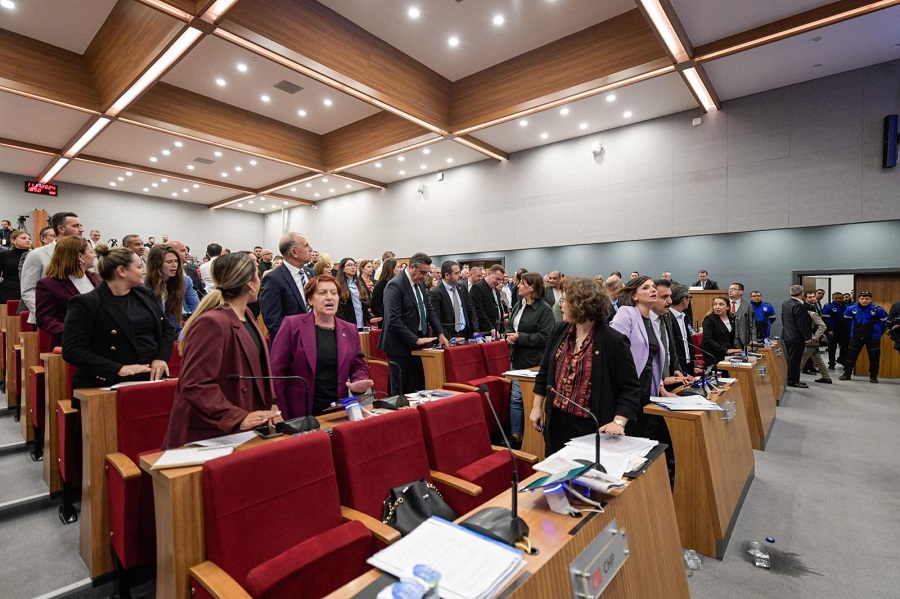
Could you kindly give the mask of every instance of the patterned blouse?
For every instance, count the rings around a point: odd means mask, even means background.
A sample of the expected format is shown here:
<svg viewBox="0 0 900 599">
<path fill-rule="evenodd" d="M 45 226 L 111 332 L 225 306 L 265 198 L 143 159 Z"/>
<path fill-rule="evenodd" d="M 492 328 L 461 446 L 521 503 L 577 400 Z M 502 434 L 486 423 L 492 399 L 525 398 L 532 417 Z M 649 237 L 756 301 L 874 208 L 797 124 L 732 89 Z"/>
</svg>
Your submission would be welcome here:
<svg viewBox="0 0 900 599">
<path fill-rule="evenodd" d="M 553 407 L 583 418 L 591 418 L 586 412 L 590 410 L 592 359 L 594 335 L 594 327 L 590 329 L 580 349 L 576 351 L 576 327 L 572 326 L 569 333 L 560 345 L 555 355 L 556 375 L 554 386 L 558 393 L 569 398 L 582 408 L 576 407 L 554 394 Z"/>
</svg>

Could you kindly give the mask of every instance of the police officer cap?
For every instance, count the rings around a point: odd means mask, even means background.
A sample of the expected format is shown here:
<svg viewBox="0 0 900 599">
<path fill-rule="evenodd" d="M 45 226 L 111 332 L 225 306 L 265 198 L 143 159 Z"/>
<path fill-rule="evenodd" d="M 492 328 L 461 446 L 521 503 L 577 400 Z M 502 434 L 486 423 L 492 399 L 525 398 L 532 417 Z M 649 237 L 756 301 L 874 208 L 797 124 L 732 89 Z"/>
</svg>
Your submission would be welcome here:
<svg viewBox="0 0 900 599">
<path fill-rule="evenodd" d="M 859 293 L 859 297 L 872 297 L 872 296 L 871 292 L 867 291 L 864 291 Z"/>
</svg>

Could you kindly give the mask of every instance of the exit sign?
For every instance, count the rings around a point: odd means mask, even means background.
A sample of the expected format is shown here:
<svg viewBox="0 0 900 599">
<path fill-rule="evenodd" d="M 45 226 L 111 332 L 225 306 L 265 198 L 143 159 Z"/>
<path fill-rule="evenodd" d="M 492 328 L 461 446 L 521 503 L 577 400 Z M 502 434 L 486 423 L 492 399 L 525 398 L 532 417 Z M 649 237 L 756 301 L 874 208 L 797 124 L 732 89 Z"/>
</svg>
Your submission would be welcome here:
<svg viewBox="0 0 900 599">
<path fill-rule="evenodd" d="M 25 191 L 29 193 L 52 196 L 58 196 L 58 186 L 54 184 L 43 183 L 31 181 L 25 181 Z"/>
</svg>

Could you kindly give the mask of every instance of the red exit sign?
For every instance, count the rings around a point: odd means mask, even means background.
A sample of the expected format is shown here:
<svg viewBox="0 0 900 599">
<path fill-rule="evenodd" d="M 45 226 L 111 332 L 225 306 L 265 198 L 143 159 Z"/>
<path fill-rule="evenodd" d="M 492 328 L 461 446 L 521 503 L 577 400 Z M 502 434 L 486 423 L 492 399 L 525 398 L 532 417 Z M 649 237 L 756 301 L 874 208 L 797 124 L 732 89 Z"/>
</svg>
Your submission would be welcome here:
<svg viewBox="0 0 900 599">
<path fill-rule="evenodd" d="M 43 183 L 31 181 L 25 181 L 25 191 L 29 193 L 53 196 L 58 196 L 58 186 L 54 184 Z"/>
</svg>

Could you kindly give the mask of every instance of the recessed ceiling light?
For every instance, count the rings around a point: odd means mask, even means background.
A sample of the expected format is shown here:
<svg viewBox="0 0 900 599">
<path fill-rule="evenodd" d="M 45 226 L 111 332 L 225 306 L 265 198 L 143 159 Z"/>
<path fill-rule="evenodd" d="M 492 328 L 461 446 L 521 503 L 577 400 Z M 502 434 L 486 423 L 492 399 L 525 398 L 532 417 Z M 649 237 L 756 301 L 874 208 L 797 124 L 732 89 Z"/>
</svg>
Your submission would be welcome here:
<svg viewBox="0 0 900 599">
<path fill-rule="evenodd" d="M 152 156 L 148 159 L 152 162 L 156 162 L 159 160 L 154 156 Z"/>
<path fill-rule="evenodd" d="M 525 127 L 528 125 L 528 121 L 524 119 L 523 119 L 518 122 L 518 123 L 520 127 Z"/>
<path fill-rule="evenodd" d="M 237 207 L 242 208 L 243 206 L 242 202 L 241 204 L 240 202 L 237 206 Z"/>
<path fill-rule="evenodd" d="M 195 189 L 199 189 L 199 184 L 193 184 L 193 188 Z"/>
<path fill-rule="evenodd" d="M 328 107 L 332 106 L 333 102 L 331 99 L 327 98 L 323 100 L 323 104 L 327 107 Z"/>
<path fill-rule="evenodd" d="M 626 111 L 623 113 L 623 117 L 626 118 L 631 118 L 633 114 L 632 111 Z"/>
<path fill-rule="evenodd" d="M 194 170 L 195 168 L 195 166 L 193 165 L 187 165 L 187 169 L 190 170 Z"/>
<path fill-rule="evenodd" d="M 117 185 L 116 182 L 110 182 L 109 185 L 113 187 L 115 187 Z"/>
<path fill-rule="evenodd" d="M 427 169 L 427 165 L 425 164 L 421 164 L 420 167 L 421 170 L 425 170 Z"/>
<path fill-rule="evenodd" d="M 326 183 L 330 180 L 326 177 L 321 179 L 322 183 Z"/>
<path fill-rule="evenodd" d="M 236 66 L 237 70 L 241 72 L 245 72 L 249 69 L 246 65 L 242 63 L 238 63 Z"/>
<path fill-rule="evenodd" d="M 264 102 L 268 102 L 270 101 L 270 97 L 267 95 L 261 95 L 260 99 Z"/>
<path fill-rule="evenodd" d="M 154 188 L 158 187 L 158 184 L 154 182 L 155 183 L 151 183 L 151 187 L 155 187 Z"/>
<path fill-rule="evenodd" d="M 287 201 L 283 201 L 283 205 L 285 205 L 285 206 L 289 204 L 289 202 Z"/>
<path fill-rule="evenodd" d="M 177 192 L 173 192 L 170 194 L 174 197 L 177 197 L 178 195 L 178 193 Z"/>
<path fill-rule="evenodd" d="M 189 189 L 187 188 L 183 188 L 183 193 L 189 193 Z"/>
<path fill-rule="evenodd" d="M 564 116 L 569 114 L 570 110 L 568 107 L 565 107 L 560 110 L 560 114 Z"/>
<path fill-rule="evenodd" d="M 397 159 L 401 162 L 405 161 L 405 157 L 403 156 L 398 156 Z"/>
<path fill-rule="evenodd" d="M 399 175 L 403 176 L 404 175 L 407 173 L 403 170 L 400 170 L 399 173 Z"/>
<path fill-rule="evenodd" d="M 222 152 L 218 151 L 214 152 L 214 154 L 216 157 L 220 157 L 222 156 Z"/>
<path fill-rule="evenodd" d="M 260 211 L 264 211 L 265 209 L 265 207 L 260 207 Z"/>
<path fill-rule="evenodd" d="M 313 184 L 308 182 L 304 185 L 308 188 L 310 188 L 312 185 Z"/>
<path fill-rule="evenodd" d="M 819 63 L 812 65 L 811 69 L 817 69 L 822 67 L 823 65 L 820 63 Z"/>
<path fill-rule="evenodd" d="M 299 111 L 298 109 L 298 114 L 300 117 L 304 117 L 307 116 L 307 112 L 305 110 L 301 109 Z"/>
<path fill-rule="evenodd" d="M 143 188 L 143 192 L 149 192 L 149 188 L 145 187 Z"/>
<path fill-rule="evenodd" d="M 350 184 L 346 184 L 345 188 L 350 189 L 352 188 L 352 185 Z"/>
<path fill-rule="evenodd" d="M 545 132 L 544 132 L 540 134 L 540 138 L 543 139 L 547 139 L 549 136 L 549 134 Z"/>
<path fill-rule="evenodd" d="M 172 153 L 167 149 L 161 151 L 162 155 L 167 156 L 168 156 Z"/>
<path fill-rule="evenodd" d="M 606 96 L 606 101 L 609 102 L 614 102 L 616 99 L 616 95 L 614 94 L 610 94 Z"/>
<path fill-rule="evenodd" d="M 11 0 L 0 0 L 0 5 L 4 8 L 9 9 L 11 10 L 15 8 L 15 3 Z"/>
<path fill-rule="evenodd" d="M 219 78 L 215 80 L 215 82 L 218 86 L 222 87 L 226 85 L 226 81 L 224 79 L 220 78 Z"/>
<path fill-rule="evenodd" d="M 297 188 L 296 187 L 292 187 L 291 190 L 291 192 L 296 192 L 297 190 Z"/>
<path fill-rule="evenodd" d="M 458 38 L 454 36 L 449 38 L 448 41 L 449 46 L 453 47 L 457 47 L 458 46 L 460 42 Z"/>
<path fill-rule="evenodd" d="M 248 202 L 250 205 L 254 204 L 254 201 L 253 200 L 249 200 Z"/>
<path fill-rule="evenodd" d="M 423 154 L 427 155 L 431 153 L 431 150 L 429 148 L 425 148 L 424 150 L 423 148 Z"/>
<path fill-rule="evenodd" d="M 408 11 L 408 16 L 411 18 L 415 19 L 419 17 L 420 13 L 419 9 L 415 7 L 411 7 Z"/>
<path fill-rule="evenodd" d="M 159 180 L 163 183 L 167 183 L 168 181 L 168 179 L 166 178 L 162 178 Z"/>
<path fill-rule="evenodd" d="M 579 129 L 585 130 L 588 126 L 588 124 L 583 122 L 579 124 Z"/>
<path fill-rule="evenodd" d="M 121 177 L 121 176 L 116 179 L 121 182 L 122 181 L 124 181 L 124 177 Z"/>
<path fill-rule="evenodd" d="M 125 175 L 131 177 L 129 176 L 133 176 L 133 173 L 131 171 L 127 171 L 126 170 Z"/>
<path fill-rule="evenodd" d="M 498 26 L 502 25 L 505 21 L 505 19 L 502 15 L 498 14 L 493 17 L 492 21 L 494 25 Z"/>
<path fill-rule="evenodd" d="M 314 196 L 315 197 L 320 197 L 320 194 L 319 193 L 315 193 Z"/>
<path fill-rule="evenodd" d="M 183 147 L 183 142 L 179 141 L 175 141 L 173 145 L 176 147 Z"/>
<path fill-rule="evenodd" d="M 375 165 L 376 168 L 380 168 L 382 167 L 382 163 L 380 162 L 376 162 Z"/>
<path fill-rule="evenodd" d="M 446 161 L 448 164 L 452 164 L 454 160 L 452 159 L 454 158 L 447 158 Z"/>
<path fill-rule="evenodd" d="M 233 169 L 237 172 L 241 172 L 242 171 L 242 167 L 238 166 L 237 166 Z"/>
<path fill-rule="evenodd" d="M 221 175 L 221 177 L 226 178 L 228 177 L 228 173 L 226 172 L 222 172 Z"/>
<path fill-rule="evenodd" d="M 249 163 L 252 167 L 253 166 L 257 165 L 257 160 L 250 160 Z"/>
</svg>

